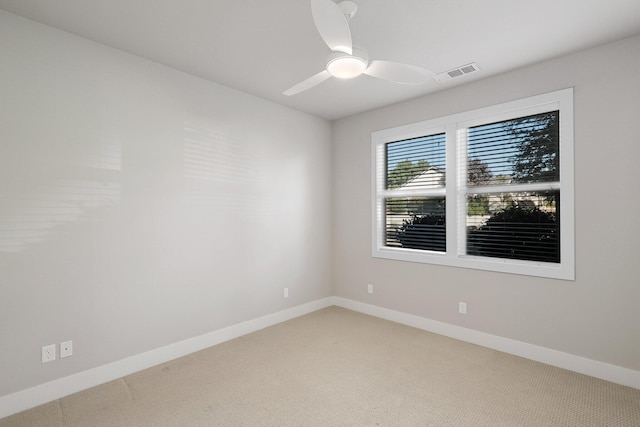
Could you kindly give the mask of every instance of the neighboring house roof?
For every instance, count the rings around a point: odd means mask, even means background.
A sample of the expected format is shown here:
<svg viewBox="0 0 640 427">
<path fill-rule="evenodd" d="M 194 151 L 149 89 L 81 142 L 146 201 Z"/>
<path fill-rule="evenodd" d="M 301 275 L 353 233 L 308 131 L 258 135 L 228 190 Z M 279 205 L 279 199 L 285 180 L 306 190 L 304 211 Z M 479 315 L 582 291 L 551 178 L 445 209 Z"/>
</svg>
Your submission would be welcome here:
<svg viewBox="0 0 640 427">
<path fill-rule="evenodd" d="M 445 183 L 445 173 L 442 169 L 435 167 L 431 167 L 420 174 L 414 177 L 398 188 L 401 189 L 410 189 L 418 187 L 425 188 L 439 188 L 444 187 Z"/>
</svg>

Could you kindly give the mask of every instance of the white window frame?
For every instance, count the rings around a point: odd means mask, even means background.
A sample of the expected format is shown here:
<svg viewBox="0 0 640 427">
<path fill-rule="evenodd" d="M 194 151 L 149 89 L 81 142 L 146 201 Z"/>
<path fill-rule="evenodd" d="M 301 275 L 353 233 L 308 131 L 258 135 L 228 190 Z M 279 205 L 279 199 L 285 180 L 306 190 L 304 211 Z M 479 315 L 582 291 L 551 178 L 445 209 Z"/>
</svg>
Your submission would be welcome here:
<svg viewBox="0 0 640 427">
<path fill-rule="evenodd" d="M 573 88 L 558 91 L 425 121 L 378 131 L 372 133 L 372 257 L 527 275 L 568 280 L 575 280 L 574 182 Z M 560 144 L 559 148 L 560 164 L 560 263 L 551 263 L 465 255 L 466 235 L 466 142 L 463 136 L 469 127 L 547 112 L 560 110 Z M 387 143 L 444 132 L 446 136 L 446 188 L 439 190 L 446 196 L 446 253 L 414 249 L 389 247 L 384 245 L 385 231 L 385 221 L 384 202 L 387 197 L 407 196 L 385 188 L 385 147 Z M 527 191 L 558 189 L 558 184 L 542 183 L 533 185 L 526 184 Z M 504 185 L 506 192 L 517 191 L 516 185 Z M 434 195 L 432 189 L 423 195 Z M 419 191 L 412 195 L 421 195 Z"/>
</svg>

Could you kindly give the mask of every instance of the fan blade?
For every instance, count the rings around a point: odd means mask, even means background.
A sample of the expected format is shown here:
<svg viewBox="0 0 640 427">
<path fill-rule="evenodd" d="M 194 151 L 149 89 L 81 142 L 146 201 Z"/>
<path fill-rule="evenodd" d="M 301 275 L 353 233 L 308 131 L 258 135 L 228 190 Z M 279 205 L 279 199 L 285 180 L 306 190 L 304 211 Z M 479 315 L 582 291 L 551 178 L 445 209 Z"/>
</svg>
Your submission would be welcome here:
<svg viewBox="0 0 640 427">
<path fill-rule="evenodd" d="M 287 90 L 283 92 L 284 95 L 289 96 L 302 92 L 311 88 L 323 82 L 332 76 L 327 70 L 323 70 L 322 72 L 318 73 L 311 77 L 295 85 Z"/>
<path fill-rule="evenodd" d="M 365 74 L 388 81 L 404 84 L 419 84 L 424 83 L 434 76 L 434 73 L 421 67 L 388 61 L 374 60 L 364 72 Z"/>
<path fill-rule="evenodd" d="M 352 41 L 348 22 L 342 10 L 336 3 L 331 0 L 311 0 L 312 16 L 316 27 L 321 37 L 332 51 L 340 51 L 352 55 Z"/>
</svg>

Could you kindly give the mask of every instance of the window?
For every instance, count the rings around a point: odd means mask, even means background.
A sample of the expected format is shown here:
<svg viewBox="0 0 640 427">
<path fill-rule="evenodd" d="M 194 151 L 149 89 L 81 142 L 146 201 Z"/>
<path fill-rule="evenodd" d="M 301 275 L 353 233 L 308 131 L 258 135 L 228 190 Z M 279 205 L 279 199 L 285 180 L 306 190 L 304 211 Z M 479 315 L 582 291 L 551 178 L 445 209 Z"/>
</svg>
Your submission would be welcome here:
<svg viewBox="0 0 640 427">
<path fill-rule="evenodd" d="M 574 280 L 573 191 L 573 89 L 565 90 L 373 133 L 373 256 L 400 260 L 438 264 Z"/>
</svg>

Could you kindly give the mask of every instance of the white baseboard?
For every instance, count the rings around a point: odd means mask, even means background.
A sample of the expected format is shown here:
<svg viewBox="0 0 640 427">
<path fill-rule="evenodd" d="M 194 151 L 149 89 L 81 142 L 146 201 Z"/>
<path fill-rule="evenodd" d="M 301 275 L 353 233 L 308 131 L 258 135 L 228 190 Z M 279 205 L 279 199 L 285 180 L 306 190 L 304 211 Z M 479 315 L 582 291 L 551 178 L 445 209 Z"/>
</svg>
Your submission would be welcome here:
<svg viewBox="0 0 640 427">
<path fill-rule="evenodd" d="M 138 371 L 199 351 L 212 346 L 288 320 L 322 309 L 333 305 L 333 297 L 328 297 L 244 322 L 130 357 L 27 389 L 0 397 L 0 418 L 6 417 L 19 412 L 131 374 Z"/>
<path fill-rule="evenodd" d="M 425 318 L 356 301 L 339 297 L 333 297 L 334 305 L 380 318 L 403 324 L 463 341 L 475 344 L 568 370 L 627 386 L 640 389 L 640 372 L 610 364 L 593 360 L 535 345 L 432 320 Z"/>
<path fill-rule="evenodd" d="M 19 412 L 66 396 L 131 374 L 253 332 L 333 305 L 403 324 L 518 356 L 634 388 L 640 389 L 640 372 L 546 348 L 461 327 L 373 305 L 339 297 L 328 297 L 231 326 L 98 367 L 14 393 L 0 397 L 0 419 Z"/>
</svg>

